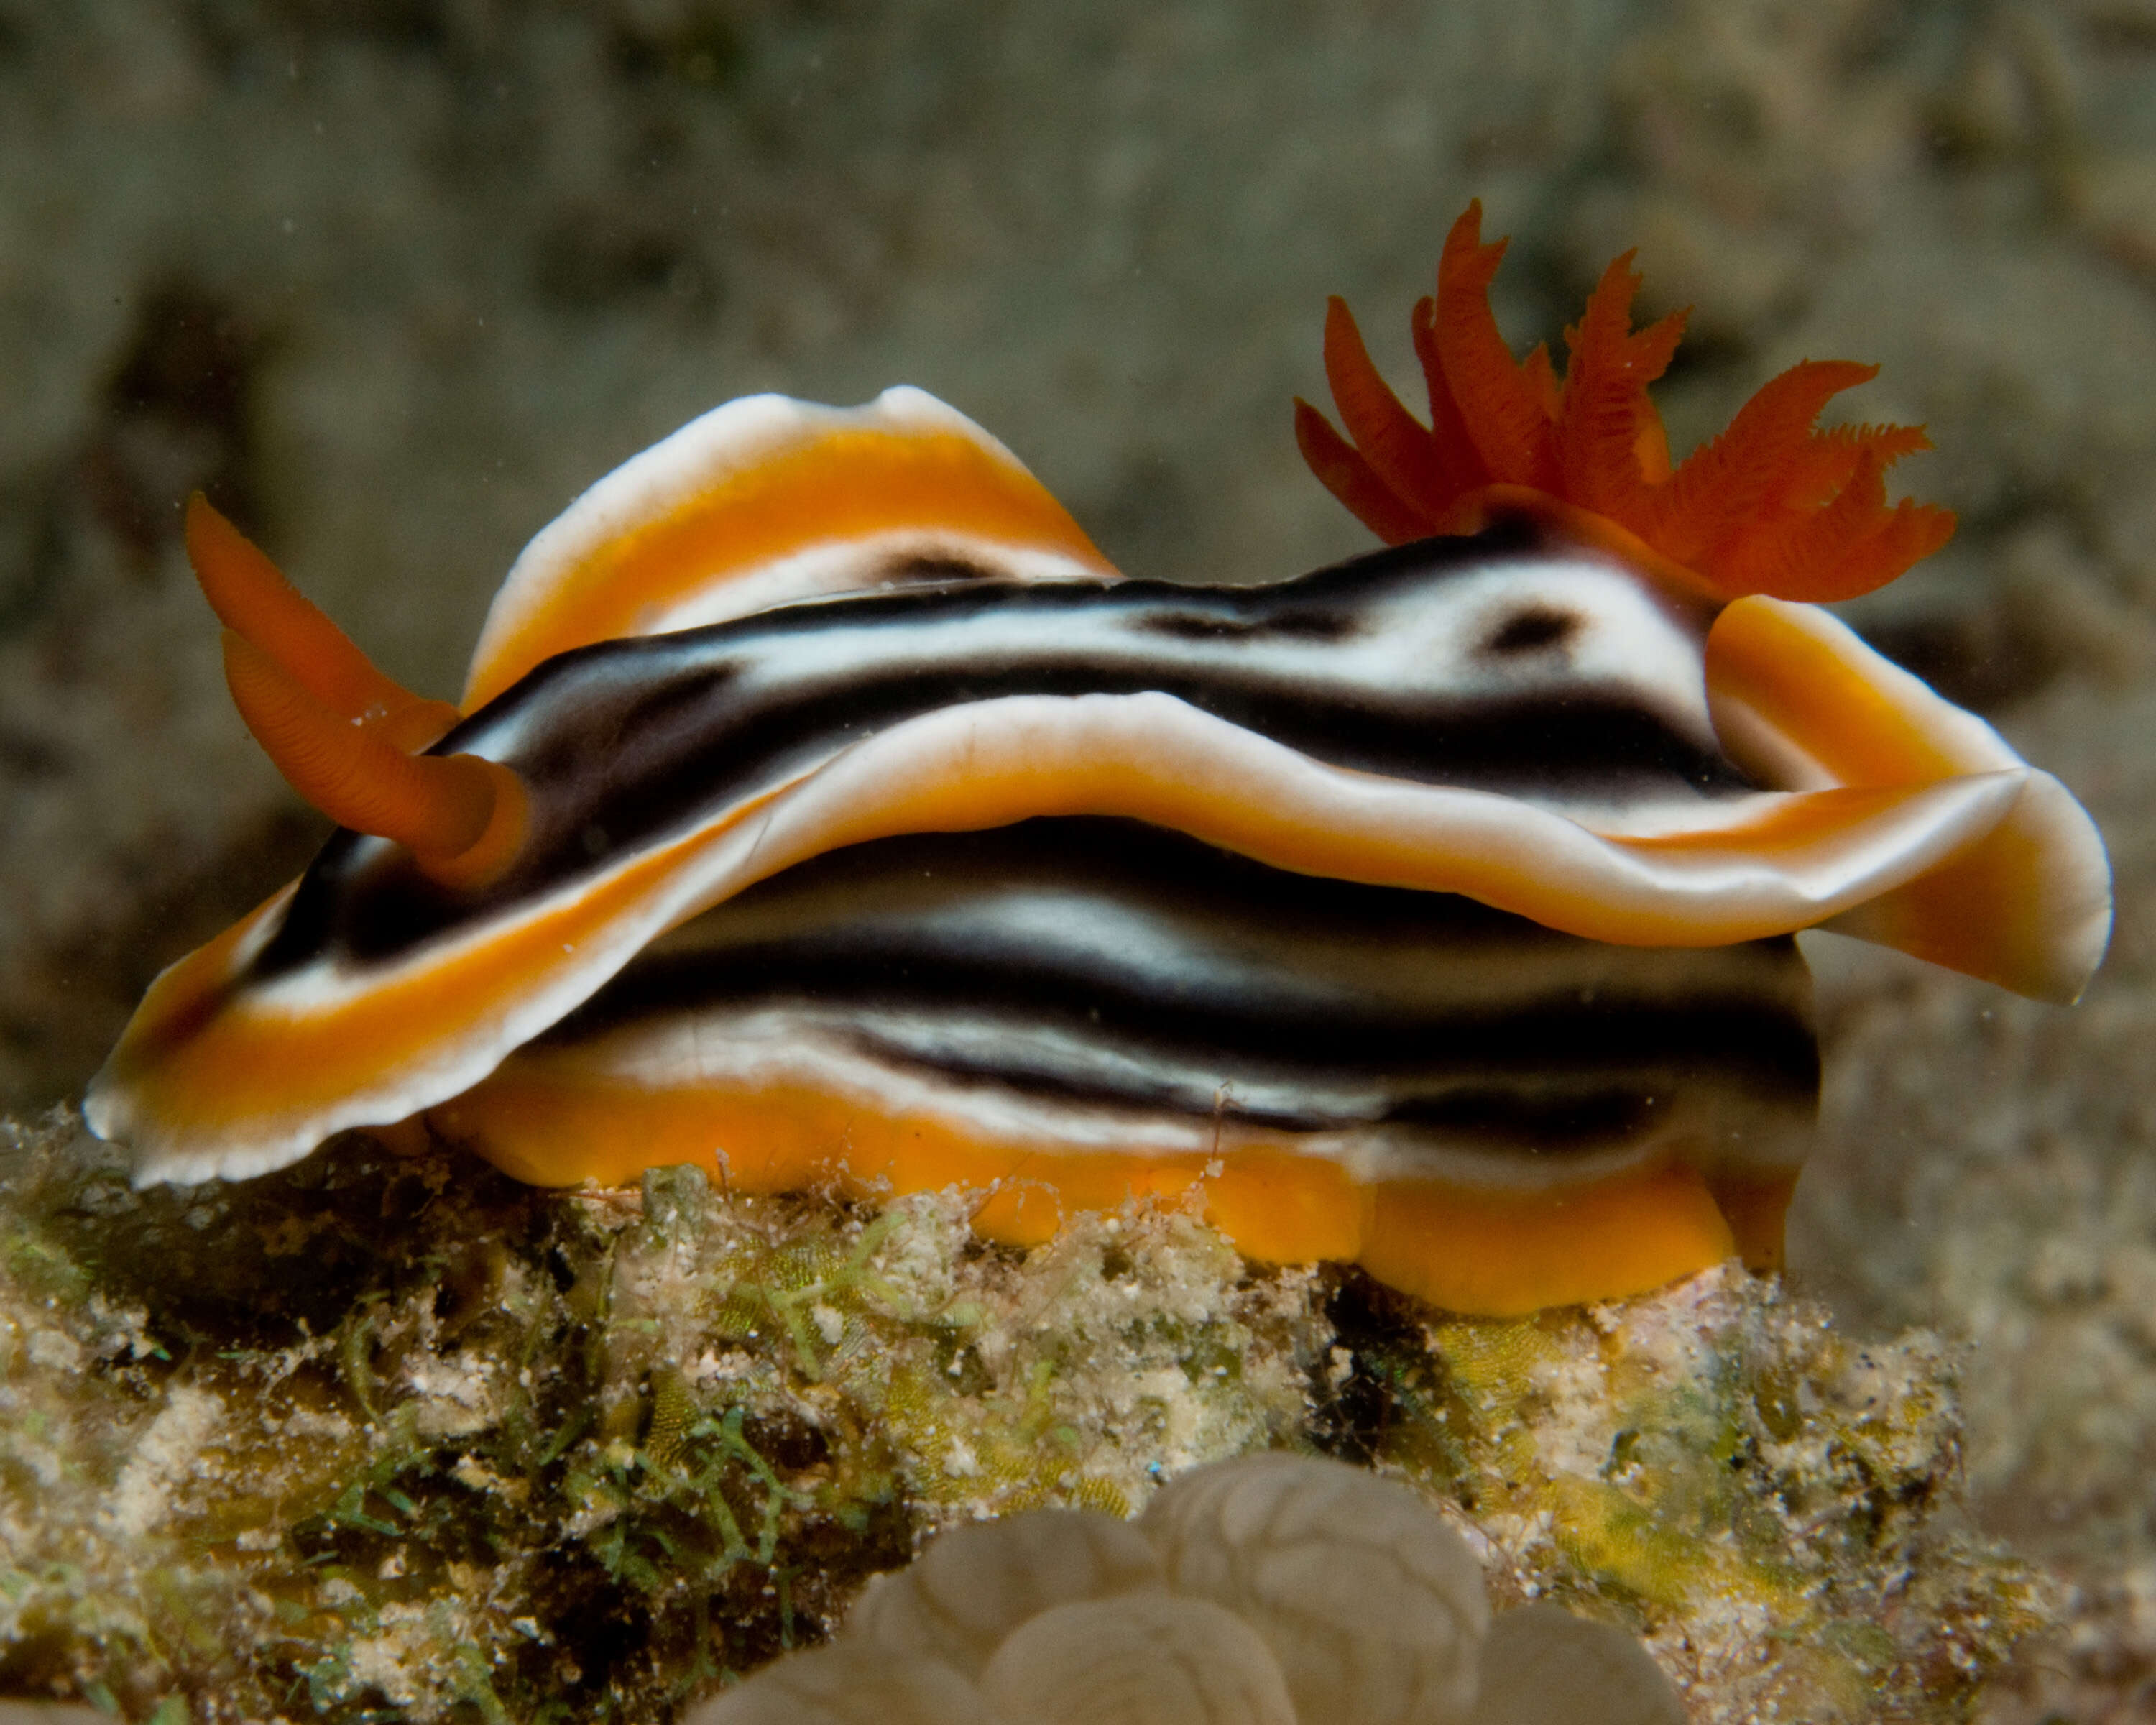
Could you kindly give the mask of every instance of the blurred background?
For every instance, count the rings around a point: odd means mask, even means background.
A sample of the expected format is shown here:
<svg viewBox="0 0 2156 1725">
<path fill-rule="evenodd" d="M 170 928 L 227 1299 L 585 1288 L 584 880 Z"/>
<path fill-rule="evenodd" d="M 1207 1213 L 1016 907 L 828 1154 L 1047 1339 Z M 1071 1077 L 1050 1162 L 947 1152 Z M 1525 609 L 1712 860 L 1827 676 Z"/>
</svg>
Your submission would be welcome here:
<svg viewBox="0 0 2156 1725">
<path fill-rule="evenodd" d="M 1926 422 L 1938 448 L 1896 477 L 1962 517 L 1949 550 L 1851 614 L 1876 643 L 1988 716 L 2097 812 L 2120 869 L 2120 929 L 2109 968 L 2081 1007 L 2062 1012 L 1815 936 L 1830 1071 L 1825 1139 L 1799 1200 L 1791 1278 L 1861 1332 L 1923 1322 L 1967 1340 L 1968 1477 L 1980 1520 L 2068 1579 L 2067 1625 L 1995 1695 L 1994 1719 L 2156 1719 L 2156 0 L 0 0 L 0 1107 L 28 1112 L 74 1096 L 151 975 L 294 873 L 322 834 L 250 744 L 223 694 L 215 628 L 178 555 L 178 501 L 203 485 L 396 677 L 448 696 L 495 585 L 521 545 L 592 480 L 709 405 L 764 388 L 847 403 L 903 381 L 942 395 L 1009 443 L 1128 572 L 1196 580 L 1280 578 L 1367 545 L 1295 455 L 1289 398 L 1318 395 L 1324 295 L 1348 295 L 1382 365 L 1416 398 L 1405 321 L 1450 220 L 1474 194 L 1515 245 L 1497 286 L 1499 318 L 1517 346 L 1557 336 L 1610 254 L 1639 246 L 1645 316 L 1689 303 L 1692 332 L 1661 396 L 1681 454 L 1774 371 L 1807 356 L 1881 362 L 1853 416 Z"/>
</svg>

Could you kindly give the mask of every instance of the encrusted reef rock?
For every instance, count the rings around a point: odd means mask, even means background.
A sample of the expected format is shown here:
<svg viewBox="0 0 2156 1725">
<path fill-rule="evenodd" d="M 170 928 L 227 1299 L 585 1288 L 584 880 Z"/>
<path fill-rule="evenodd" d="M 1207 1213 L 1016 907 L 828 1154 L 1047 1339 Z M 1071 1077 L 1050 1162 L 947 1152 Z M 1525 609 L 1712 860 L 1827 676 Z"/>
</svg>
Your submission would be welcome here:
<svg viewBox="0 0 2156 1725">
<path fill-rule="evenodd" d="M 1953 1513 L 1961 1476 L 1954 1353 L 1928 1332 L 1862 1347 L 1840 1337 L 1820 1307 L 1784 1297 L 1731 1266 L 1642 1299 L 1548 1313 L 1526 1323 L 1423 1317 L 1376 1344 L 1373 1365 L 1396 1387 L 1395 1413 L 1375 1453 L 1462 1512 L 1499 1601 L 1543 1599 L 1635 1627 L 1686 1686 L 1692 1717 L 1704 1721 L 1959 1718 L 2005 1646 L 2049 1617 L 2053 1590 L 2034 1572 L 1962 1530 Z"/>
<path fill-rule="evenodd" d="M 352 1137 L 283 1175 L 244 1185 L 136 1193 L 99 1148 L 59 1121 L 0 1145 L 0 1697 L 79 1696 L 134 1719 L 654 1720 L 834 1629 L 873 1574 L 898 1569 L 944 1527 L 1040 1507 L 1135 1515 L 1164 1481 L 1204 1463 L 1268 1449 L 1332 1453 L 1414 1489 L 1467 1542 L 1501 1615 L 1537 1599 L 1641 1637 L 1698 1720 L 1967 1717 L 1985 1674 L 2051 1609 L 2041 1577 L 1958 1527 L 1954 1357 L 1922 1332 L 1871 1348 L 1845 1342 L 1818 1312 L 1731 1269 L 1640 1299 L 1515 1322 L 1449 1319 L 1332 1270 L 1253 1270 L 1194 1216 L 1153 1209 L 1084 1220 L 1026 1255 L 979 1245 L 958 1197 L 913 1198 L 885 1210 L 732 1196 L 680 1169 L 623 1193 L 540 1193 L 465 1160 L 401 1159 Z"/>
</svg>

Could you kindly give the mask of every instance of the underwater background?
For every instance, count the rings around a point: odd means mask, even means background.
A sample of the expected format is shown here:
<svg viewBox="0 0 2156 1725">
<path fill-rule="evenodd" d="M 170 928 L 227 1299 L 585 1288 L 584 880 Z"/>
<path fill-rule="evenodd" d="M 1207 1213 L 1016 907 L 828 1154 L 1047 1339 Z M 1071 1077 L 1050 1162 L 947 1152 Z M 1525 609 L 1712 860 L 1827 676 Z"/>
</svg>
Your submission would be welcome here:
<svg viewBox="0 0 2156 1725">
<path fill-rule="evenodd" d="M 399 680 L 447 695 L 500 576 L 524 541 L 589 481 L 715 402 L 761 389 L 848 403 L 904 381 L 939 394 L 1004 439 L 1128 572 L 1204 580 L 1281 578 L 1368 544 L 1296 454 L 1289 399 L 1318 396 L 1324 296 L 1344 294 L 1403 393 L 1414 372 L 1399 313 L 1429 286 L 1444 229 L 1471 195 L 1515 246 L 1495 294 L 1515 347 L 1555 336 L 1612 254 L 1638 246 L 1644 318 L 1691 304 L 1691 331 L 1658 397 L 1680 455 L 1772 373 L 1805 357 L 1881 362 L 1852 414 L 1926 424 L 1937 447 L 1895 477 L 1961 517 L 1948 549 L 1849 615 L 1874 643 L 1990 720 L 2095 813 L 2118 869 L 2118 929 L 2107 967 L 2079 1007 L 2049 1009 L 1886 952 L 1811 935 L 1827 1070 L 1825 1128 L 1792 1218 L 1789 1281 L 1861 1337 L 1926 1326 L 1960 1343 L 1958 1478 L 1975 1525 L 2060 1578 L 2055 1620 L 1975 1702 L 1993 1721 L 2156 1719 L 2156 6 L 2148 0 L 1481 0 L 1472 4 L 868 0 L 0 0 L 0 1109 L 26 1122 L 78 1094 L 151 976 L 295 873 L 323 833 L 249 739 L 224 694 L 215 629 L 180 555 L 178 501 L 202 485 Z"/>
</svg>

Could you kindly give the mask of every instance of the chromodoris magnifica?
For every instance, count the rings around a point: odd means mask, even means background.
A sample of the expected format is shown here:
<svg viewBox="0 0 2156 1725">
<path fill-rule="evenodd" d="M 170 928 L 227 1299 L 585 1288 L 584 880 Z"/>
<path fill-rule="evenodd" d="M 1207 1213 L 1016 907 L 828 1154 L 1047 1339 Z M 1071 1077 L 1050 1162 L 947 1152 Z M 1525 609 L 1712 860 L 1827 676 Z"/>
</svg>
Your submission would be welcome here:
<svg viewBox="0 0 2156 1725">
<path fill-rule="evenodd" d="M 1676 348 L 1681 317 L 1632 331 L 1630 258 L 1613 264 L 1574 330 L 1562 382 L 1543 348 L 1516 362 L 1486 302 L 1498 257 L 1470 206 L 1412 322 L 1432 412 L 1426 426 L 1382 383 L 1338 301 L 1326 327 L 1325 365 L 1347 435 L 1298 403 L 1297 436 L 1315 472 L 1389 547 L 1302 577 L 1253 587 L 1123 580 L 1010 453 L 957 412 L 909 388 L 848 411 L 758 396 L 716 408 L 598 482 L 530 544 L 491 608 L 459 707 L 398 688 L 199 498 L 187 533 L 242 716 L 293 785 L 341 825 L 303 877 L 156 982 L 86 1098 L 93 1129 L 130 1144 L 144 1182 L 250 1177 L 295 1161 L 340 1129 L 408 1124 L 537 1183 L 619 1183 L 653 1165 L 697 1162 L 742 1190 L 976 1189 L 981 1231 L 1019 1244 L 1051 1235 L 1066 1209 L 1186 1192 L 1254 1258 L 1356 1260 L 1387 1283 L 1462 1311 L 1501 1312 L 1640 1290 L 1738 1253 L 1771 1266 L 1815 1109 L 1819 1069 L 1795 930 L 1825 925 L 2045 999 L 2073 999 L 2108 939 L 2109 872 L 2094 825 L 2059 783 L 1815 606 L 1878 586 L 1944 542 L 1951 516 L 1884 496 L 1884 468 L 1924 441 L 1912 428 L 1814 429 L 1825 403 L 1871 369 L 1806 362 L 1768 382 L 1722 434 L 1675 469 L 1648 390 Z"/>
</svg>

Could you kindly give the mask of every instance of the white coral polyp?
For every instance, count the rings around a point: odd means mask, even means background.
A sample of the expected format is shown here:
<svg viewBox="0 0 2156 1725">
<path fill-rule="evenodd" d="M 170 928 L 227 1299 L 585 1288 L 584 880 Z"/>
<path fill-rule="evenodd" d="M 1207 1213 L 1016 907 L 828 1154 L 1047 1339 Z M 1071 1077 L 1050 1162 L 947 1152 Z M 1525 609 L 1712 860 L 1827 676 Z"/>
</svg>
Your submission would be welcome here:
<svg viewBox="0 0 2156 1725">
<path fill-rule="evenodd" d="M 1164 1585 L 1159 1556 L 1138 1528 L 1107 1516 L 1086 1512 L 1042 1511 L 958 1527 L 943 1534 L 906 1570 L 877 1579 L 849 1616 L 845 1633 L 896 1650 L 914 1649 L 939 1658 L 970 1678 L 978 1678 L 1005 1638 L 1031 1618 L 1059 1604 L 1109 1598 L 1136 1589 L 1159 1589 Z"/>
<path fill-rule="evenodd" d="M 1666 1678 L 1635 1639 L 1613 1625 L 1585 1620 L 1553 1605 L 1537 1603 L 1498 1616 L 1486 1644 L 1482 1687 L 1470 1725 L 1556 1725 L 1556 1722 L 1592 1720 L 1594 1725 L 1686 1725 L 1686 1711 Z"/>
<path fill-rule="evenodd" d="M 975 1686 L 945 1663 L 919 1652 L 897 1651 L 842 1637 L 823 1647 L 778 1661 L 750 1680 L 690 1712 L 690 1725 L 1011 1725 L 996 1715 Z"/>
<path fill-rule="evenodd" d="M 1162 1594 L 1137 1594 L 1060 1605 L 1029 1620 L 1003 1644 L 982 1674 L 980 1689 L 998 1716 L 1013 1725 L 1298 1725 L 1283 1676 L 1265 1642 L 1246 1622 L 1215 1604 Z"/>
<path fill-rule="evenodd" d="M 1683 1708 L 1669 1681 L 1628 1635 L 1543 1606 L 1509 1613 L 1492 1625 L 1479 1566 L 1465 1543 L 1406 1486 L 1336 1462 L 1275 1453 L 1199 1468 L 1165 1486 L 1136 1524 L 1090 1512 L 1039 1512 L 957 1528 L 937 1539 L 911 1568 L 874 1584 L 832 1644 L 787 1658 L 689 1715 L 688 1725 L 1682 1725 Z"/>
<path fill-rule="evenodd" d="M 1251 1623 L 1276 1656 L 1302 1720 L 1353 1720 L 1356 1725 L 1430 1725 L 1465 1718 L 1476 1693 L 1478 1651 L 1491 1619 L 1480 1566 L 1465 1543 L 1406 1486 L 1342 1464 L 1278 1453 L 1239 1459 L 1187 1474 L 1158 1493 L 1140 1525 L 1162 1554 L 1173 1591 L 1218 1602 Z"/>
</svg>

